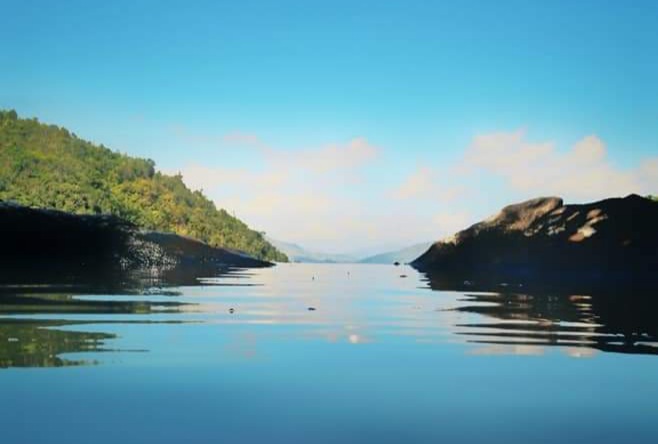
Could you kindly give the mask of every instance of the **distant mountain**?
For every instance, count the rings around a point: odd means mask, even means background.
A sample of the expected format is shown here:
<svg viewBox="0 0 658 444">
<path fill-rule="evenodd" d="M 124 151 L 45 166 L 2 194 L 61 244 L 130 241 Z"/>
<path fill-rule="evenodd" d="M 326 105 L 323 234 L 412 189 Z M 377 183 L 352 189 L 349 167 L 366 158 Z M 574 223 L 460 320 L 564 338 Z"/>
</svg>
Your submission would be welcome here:
<svg viewBox="0 0 658 444">
<path fill-rule="evenodd" d="M 268 238 L 268 241 L 287 256 L 289 260 L 293 262 L 310 263 L 350 263 L 357 262 L 358 258 L 354 256 L 346 254 L 334 254 L 309 251 L 297 244 L 277 240 Z"/>
<path fill-rule="evenodd" d="M 406 263 L 410 262 L 417 258 L 429 249 L 433 242 L 423 242 L 425 243 L 416 244 L 399 250 L 387 252 L 371 256 L 360 260 L 361 263 L 384 264 L 390 264 L 395 262 Z"/>
<path fill-rule="evenodd" d="M 144 229 L 170 232 L 197 239 L 211 246 L 244 251 L 262 260 L 285 261 L 286 257 L 269 243 L 260 232 L 251 229 L 243 222 L 219 208 L 199 191 L 191 191 L 184 183 L 180 175 L 171 176 L 157 172 L 153 160 L 131 157 L 81 139 L 66 129 L 41 123 L 36 119 L 20 119 L 14 111 L 0 111 L 0 199 L 35 208 L 53 209 L 81 215 L 113 215 Z"/>
<path fill-rule="evenodd" d="M 502 282 L 554 284 L 583 283 L 606 285 L 618 283 L 627 286 L 658 285 L 658 202 L 634 194 L 623 198 L 614 198 L 586 204 L 564 205 L 562 199 L 556 197 L 540 198 L 505 207 L 496 215 L 459 232 L 447 239 L 437 242 L 425 253 L 411 263 L 417 269 L 439 276 L 437 281 Z"/>
</svg>

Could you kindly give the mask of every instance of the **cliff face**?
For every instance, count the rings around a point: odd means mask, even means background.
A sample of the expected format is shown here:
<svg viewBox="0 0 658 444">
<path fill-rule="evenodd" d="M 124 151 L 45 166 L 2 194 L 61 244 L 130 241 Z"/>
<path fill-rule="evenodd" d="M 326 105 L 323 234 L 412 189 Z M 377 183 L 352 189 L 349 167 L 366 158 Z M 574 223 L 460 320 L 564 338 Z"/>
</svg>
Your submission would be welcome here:
<svg viewBox="0 0 658 444">
<path fill-rule="evenodd" d="M 173 234 L 139 230 L 133 225 L 112 216 L 81 216 L 57 211 L 34 209 L 12 204 L 0 202 L 0 268 L 0 279 L 6 281 L 20 275 L 37 279 L 41 277 L 74 278 L 97 274 L 110 275 L 133 271 L 146 271 L 150 273 L 173 272 L 183 269 L 203 275 L 223 267 L 264 267 L 272 264 L 233 250 L 212 247 L 202 242 Z"/>
<path fill-rule="evenodd" d="M 539 280 L 588 280 L 602 282 L 626 281 L 637 279 L 658 281 L 658 205 L 651 200 L 635 195 L 619 198 L 581 205 L 564 205 L 562 199 L 554 197 L 536 199 L 506 207 L 498 214 L 432 245 L 428 251 L 412 262 L 413 266 L 422 271 L 474 279 L 509 280 L 522 283 Z"/>
</svg>

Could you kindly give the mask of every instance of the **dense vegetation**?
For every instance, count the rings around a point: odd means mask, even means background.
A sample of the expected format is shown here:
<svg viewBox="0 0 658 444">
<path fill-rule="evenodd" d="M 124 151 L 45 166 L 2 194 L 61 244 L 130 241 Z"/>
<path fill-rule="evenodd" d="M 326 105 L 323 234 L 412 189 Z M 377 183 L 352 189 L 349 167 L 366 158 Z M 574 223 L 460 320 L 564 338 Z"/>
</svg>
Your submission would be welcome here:
<svg viewBox="0 0 658 444">
<path fill-rule="evenodd" d="M 171 232 L 199 239 L 212 245 L 241 250 L 265 260 L 286 261 L 286 256 L 270 244 L 261 233 L 252 230 L 245 224 L 222 209 L 218 210 L 201 192 L 188 190 L 180 175 L 170 176 L 156 171 L 152 160 L 129 157 L 83 140 L 63 128 L 43 124 L 34 119 L 20 119 L 14 111 L 0 111 L 0 200 L 7 200 L 34 207 L 51 208 L 78 214 L 113 214 L 144 228 Z"/>
</svg>

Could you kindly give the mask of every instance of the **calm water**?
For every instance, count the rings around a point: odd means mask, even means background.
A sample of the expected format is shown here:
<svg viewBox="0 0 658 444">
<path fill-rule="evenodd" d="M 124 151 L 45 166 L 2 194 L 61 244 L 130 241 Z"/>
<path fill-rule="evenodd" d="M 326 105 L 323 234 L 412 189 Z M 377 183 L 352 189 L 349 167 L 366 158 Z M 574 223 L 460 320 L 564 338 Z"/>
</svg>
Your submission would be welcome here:
<svg viewBox="0 0 658 444">
<path fill-rule="evenodd" d="M 486 291 L 448 291 L 409 268 L 371 265 L 288 265 L 264 270 L 243 271 L 173 287 L 144 286 L 125 290 L 85 286 L 3 285 L 0 295 L 0 420 L 2 444 L 68 443 L 315 443 L 485 442 L 658 443 L 658 316 L 654 294 L 527 293 L 507 285 Z"/>
</svg>

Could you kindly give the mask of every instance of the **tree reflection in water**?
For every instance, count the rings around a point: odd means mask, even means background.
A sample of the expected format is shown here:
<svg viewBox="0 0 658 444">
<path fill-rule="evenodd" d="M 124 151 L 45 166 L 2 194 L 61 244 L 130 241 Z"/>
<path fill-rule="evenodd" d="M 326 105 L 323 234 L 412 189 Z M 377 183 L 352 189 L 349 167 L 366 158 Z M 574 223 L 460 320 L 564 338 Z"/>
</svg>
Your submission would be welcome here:
<svg viewBox="0 0 658 444">
<path fill-rule="evenodd" d="M 90 352 L 98 352 L 103 351 L 106 340 L 115 338 L 115 335 L 103 333 L 60 330 L 55 328 L 71 324 L 66 322 L 56 321 L 38 321 L 14 319 L 2 319 L 0 323 L 0 368 L 19 367 L 56 367 L 93 364 L 95 361 L 66 359 L 59 356 L 65 353 Z"/>
<path fill-rule="evenodd" d="M 85 321 L 65 319 L 37 319 L 33 315 L 59 315 L 66 319 L 69 315 L 91 314 L 96 315 L 108 315 L 127 314 L 148 315 L 152 313 L 176 313 L 186 304 L 175 301 L 123 300 L 119 298 L 110 300 L 78 298 L 81 296 L 117 294 L 126 296 L 133 295 L 145 295 L 176 296 L 177 292 L 172 292 L 160 287 L 149 287 L 153 282 L 149 280 L 142 280 L 140 285 L 135 285 L 134 279 L 129 287 L 111 285 L 107 282 L 97 285 L 84 284 L 78 285 L 62 284 L 48 285 L 42 284 L 32 285 L 28 284 L 4 285 L 0 287 L 0 368 L 19 367 L 58 367 L 96 364 L 94 360 L 72 359 L 61 357 L 68 353 L 99 352 L 110 351 L 106 346 L 107 341 L 116 338 L 114 334 L 83 331 L 85 325 L 115 323 L 106 319 L 101 321 Z M 154 323 L 154 321 L 124 321 L 120 323 Z"/>
</svg>

